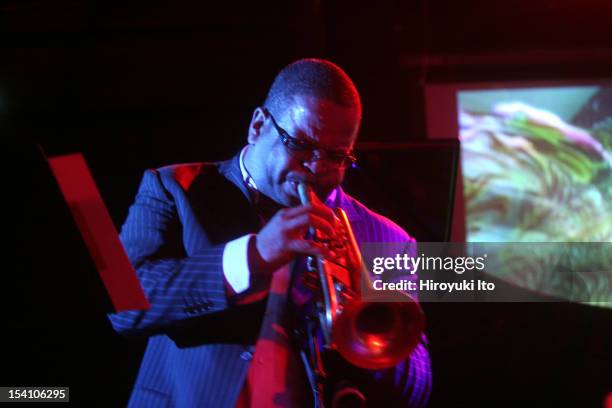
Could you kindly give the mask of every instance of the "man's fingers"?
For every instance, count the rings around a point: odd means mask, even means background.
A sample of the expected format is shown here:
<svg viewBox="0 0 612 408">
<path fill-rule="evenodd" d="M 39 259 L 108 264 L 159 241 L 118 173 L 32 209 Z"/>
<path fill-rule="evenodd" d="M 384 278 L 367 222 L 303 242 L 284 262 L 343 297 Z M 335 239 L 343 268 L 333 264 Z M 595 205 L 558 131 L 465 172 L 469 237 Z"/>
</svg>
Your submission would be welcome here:
<svg viewBox="0 0 612 408">
<path fill-rule="evenodd" d="M 335 226 L 336 220 L 334 213 L 331 209 L 321 204 L 316 204 L 311 203 L 289 208 L 282 210 L 284 219 L 289 219 L 297 217 L 307 213 L 314 214 L 324 219 L 331 224 Z"/>
<path fill-rule="evenodd" d="M 326 238 L 336 239 L 337 221 L 332 210 L 322 205 L 309 203 L 301 206 L 279 210 L 257 235 L 256 248 L 262 259 L 272 265 L 281 264 L 297 253 L 328 258 L 336 257 L 329 248 L 315 239 L 304 239 L 305 234 L 310 226 L 317 230 L 317 238 L 328 239 Z"/>
<path fill-rule="evenodd" d="M 331 224 L 325 219 L 317 215 L 310 213 L 305 213 L 291 219 L 286 222 L 286 228 L 290 230 L 305 230 L 309 227 L 314 227 L 317 231 L 321 231 L 324 236 L 334 237 L 336 232 L 335 225 Z"/>
<path fill-rule="evenodd" d="M 305 240 L 292 240 L 287 244 L 287 249 L 293 252 L 314 256 L 319 256 L 327 258 L 332 258 L 336 255 L 322 244 L 313 241 Z"/>
</svg>

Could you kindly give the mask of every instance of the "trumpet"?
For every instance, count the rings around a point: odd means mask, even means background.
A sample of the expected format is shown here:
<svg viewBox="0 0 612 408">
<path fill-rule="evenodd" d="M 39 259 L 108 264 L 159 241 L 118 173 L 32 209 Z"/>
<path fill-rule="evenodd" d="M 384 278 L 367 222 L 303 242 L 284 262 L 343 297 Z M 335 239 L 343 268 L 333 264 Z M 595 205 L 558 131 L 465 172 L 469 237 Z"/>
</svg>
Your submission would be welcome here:
<svg viewBox="0 0 612 408">
<path fill-rule="evenodd" d="M 370 275 L 364 265 L 360 250 L 345 212 L 340 208 L 335 208 L 334 212 L 339 222 L 340 230 L 338 234 L 341 238 L 331 249 L 339 256 L 333 260 L 328 260 L 321 257 L 307 257 L 306 274 L 311 276 L 311 289 L 315 289 L 315 300 L 311 315 L 307 320 L 309 327 L 301 332 L 312 332 L 313 328 L 321 333 L 323 346 L 322 351 L 313 339 L 307 342 L 307 353 L 303 353 L 302 358 L 317 378 L 326 377 L 325 368 L 321 364 L 321 353 L 327 350 L 336 350 L 349 364 L 366 369 L 381 369 L 390 367 L 407 358 L 419 342 L 425 326 L 424 314 L 421 308 L 409 295 L 401 292 L 395 295 L 400 297 L 392 302 L 366 302 L 361 299 L 360 288 L 371 288 Z M 308 184 L 298 183 L 298 192 L 302 205 L 313 201 L 314 192 Z M 311 228 L 309 234 L 316 240 L 316 231 Z M 348 391 L 355 396 L 354 392 L 360 394 L 358 390 Z"/>
</svg>

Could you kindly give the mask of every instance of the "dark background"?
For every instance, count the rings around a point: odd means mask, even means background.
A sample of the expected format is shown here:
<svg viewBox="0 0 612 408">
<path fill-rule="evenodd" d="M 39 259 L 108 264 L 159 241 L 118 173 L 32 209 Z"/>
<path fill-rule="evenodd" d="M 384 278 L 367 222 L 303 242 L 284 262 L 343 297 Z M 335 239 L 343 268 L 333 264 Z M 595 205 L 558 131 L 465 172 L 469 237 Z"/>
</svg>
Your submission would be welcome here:
<svg viewBox="0 0 612 408">
<path fill-rule="evenodd" d="M 70 385 L 75 406 L 121 406 L 127 400 L 145 341 L 118 337 L 108 326 L 96 274 L 52 182 L 32 147 L 39 142 L 51 154 L 81 151 L 85 155 L 116 225 L 121 226 L 144 169 L 176 162 L 214 160 L 231 156 L 243 144 L 252 109 L 260 103 L 277 70 L 294 59 L 311 56 L 329 58 L 348 71 L 363 96 L 364 114 L 361 141 L 389 146 L 407 144 L 404 174 L 418 174 L 386 192 L 387 200 L 371 200 L 374 207 L 393 217 L 420 240 L 435 240 L 443 229 L 444 205 L 430 209 L 448 193 L 446 159 L 452 157 L 444 147 L 417 149 L 425 142 L 424 84 L 456 81 L 580 79 L 609 77 L 612 70 L 612 3 L 606 0 L 400 1 L 203 2 L 199 1 L 14 1 L 0 1 L 0 132 L 4 146 L 3 173 L 9 182 L 2 200 L 17 207 L 5 212 L 7 240 L 3 290 L 3 320 L 1 385 Z M 578 304 L 425 304 L 434 373 L 433 407 L 514 406 L 601 406 L 605 391 L 612 391 L 610 353 L 612 319 L 609 311 Z M 377 181 L 376 163 L 384 163 L 391 155 L 384 148 L 374 151 L 362 150 L 361 159 L 372 166 L 369 180 Z M 354 192 L 372 199 L 371 190 Z"/>
</svg>

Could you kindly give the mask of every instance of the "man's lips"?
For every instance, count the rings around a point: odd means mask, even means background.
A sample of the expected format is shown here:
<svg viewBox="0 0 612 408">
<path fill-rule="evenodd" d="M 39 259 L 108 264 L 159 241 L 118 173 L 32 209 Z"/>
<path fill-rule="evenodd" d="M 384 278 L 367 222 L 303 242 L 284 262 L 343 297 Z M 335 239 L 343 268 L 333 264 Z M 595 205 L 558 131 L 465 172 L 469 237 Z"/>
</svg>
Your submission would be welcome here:
<svg viewBox="0 0 612 408">
<path fill-rule="evenodd" d="M 323 201 L 326 199 L 320 197 L 326 197 L 329 192 L 325 192 L 322 187 L 308 179 L 305 178 L 287 177 L 285 181 L 288 187 L 284 191 L 294 198 L 299 200 L 300 196 L 298 190 L 298 184 L 303 183 L 308 184 L 312 189 L 315 194 L 319 200 Z"/>
<path fill-rule="evenodd" d="M 312 185 L 315 185 L 315 181 L 310 177 L 303 175 L 297 175 L 291 174 L 286 177 L 286 181 L 293 183 L 304 183 Z"/>
<path fill-rule="evenodd" d="M 297 189 L 298 184 L 307 184 L 311 186 L 314 186 L 314 184 L 311 180 L 306 177 L 299 176 L 293 175 L 289 175 L 286 179 L 290 186 L 290 189 L 292 193 L 295 197 L 299 197 L 299 195 Z"/>
<path fill-rule="evenodd" d="M 292 196 L 298 197 L 298 190 L 297 192 L 298 181 L 294 180 L 287 180 L 289 184 Z"/>
</svg>

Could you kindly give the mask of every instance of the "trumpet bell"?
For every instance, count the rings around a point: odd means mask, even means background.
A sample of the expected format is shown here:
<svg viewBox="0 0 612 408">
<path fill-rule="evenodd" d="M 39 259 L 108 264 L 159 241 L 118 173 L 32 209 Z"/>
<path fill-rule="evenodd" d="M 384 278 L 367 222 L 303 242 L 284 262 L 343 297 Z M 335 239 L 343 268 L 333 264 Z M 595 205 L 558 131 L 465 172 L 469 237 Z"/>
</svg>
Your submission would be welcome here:
<svg viewBox="0 0 612 408">
<path fill-rule="evenodd" d="M 382 369 L 391 367 L 408 357 L 417 345 L 424 330 L 425 322 L 424 314 L 418 304 L 407 295 L 399 293 L 404 298 L 397 302 L 368 302 L 356 301 L 346 304 L 336 321 L 332 333 L 332 347 L 338 351 L 342 357 L 352 364 L 365 369 Z"/>
</svg>

